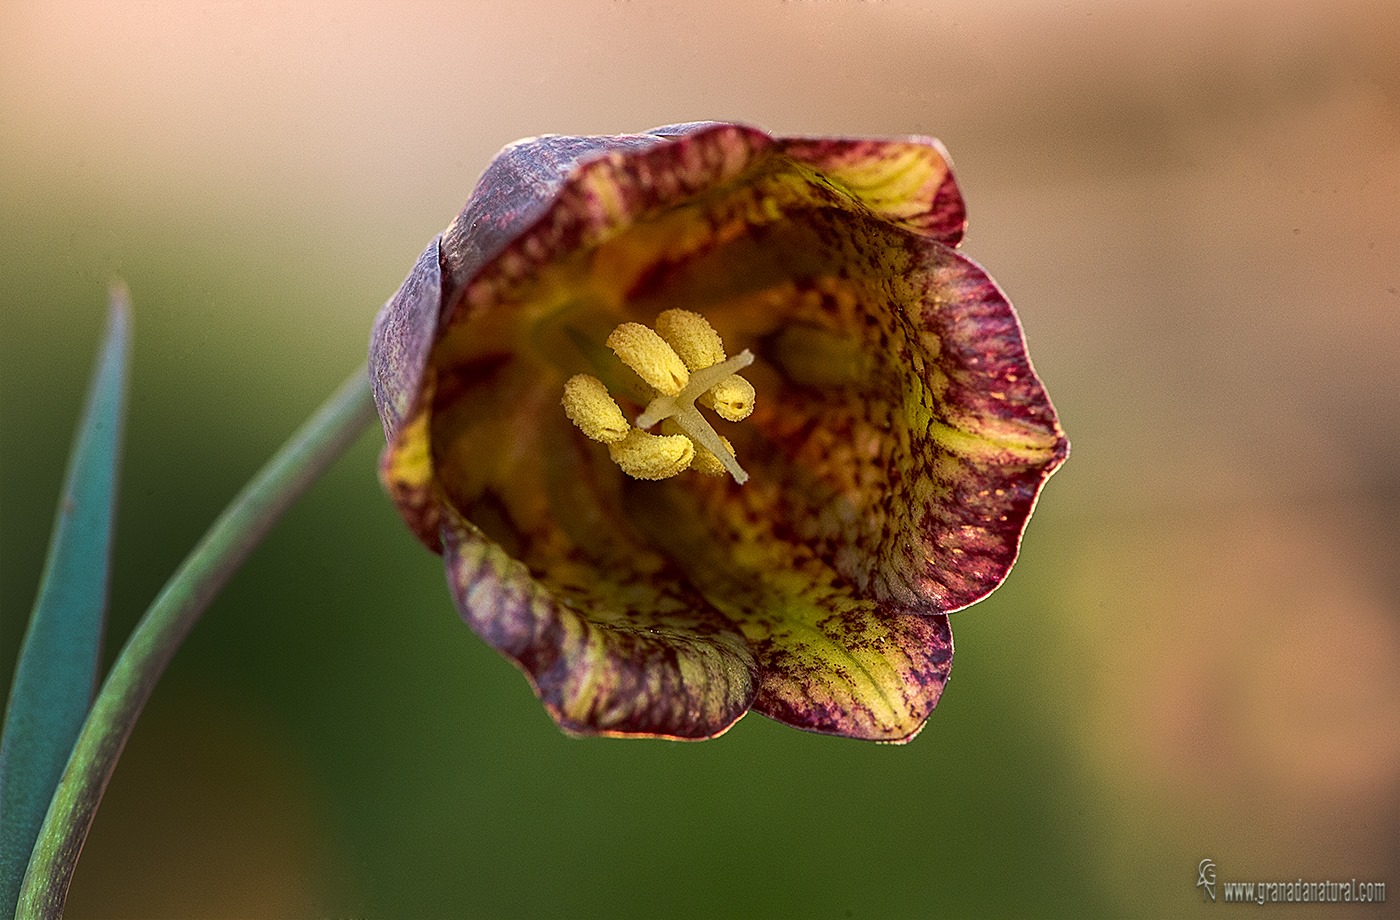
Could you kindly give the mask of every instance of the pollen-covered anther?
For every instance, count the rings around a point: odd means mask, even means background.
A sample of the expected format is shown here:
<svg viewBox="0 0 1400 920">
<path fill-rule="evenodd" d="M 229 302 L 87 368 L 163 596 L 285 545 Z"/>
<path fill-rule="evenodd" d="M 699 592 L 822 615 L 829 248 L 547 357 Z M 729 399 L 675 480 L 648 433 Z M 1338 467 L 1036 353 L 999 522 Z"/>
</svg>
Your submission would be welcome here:
<svg viewBox="0 0 1400 920">
<path fill-rule="evenodd" d="M 734 374 L 722 380 L 702 395 L 698 400 L 701 404 L 711 408 L 719 415 L 727 420 L 736 422 L 745 419 L 753 412 L 756 395 L 755 390 L 751 383 L 741 376 Z"/>
<path fill-rule="evenodd" d="M 625 473 L 637 479 L 650 480 L 666 479 L 678 474 L 690 466 L 696 455 L 695 445 L 684 435 L 656 435 L 634 428 L 620 441 L 608 445 L 610 456 Z"/>
<path fill-rule="evenodd" d="M 620 442 L 627 436 L 631 426 L 601 380 L 587 374 L 578 374 L 566 381 L 561 402 L 569 419 L 590 439 L 608 444 Z"/>
<path fill-rule="evenodd" d="M 673 348 L 654 330 L 640 323 L 628 322 L 616 327 L 606 341 L 606 345 L 630 368 L 648 384 L 664 395 L 675 396 L 689 383 L 689 374 L 685 363 Z"/>
<path fill-rule="evenodd" d="M 721 339 L 717 332 L 704 317 L 697 313 L 681 309 L 670 309 L 659 314 L 656 320 L 656 332 L 681 358 L 689 370 L 694 371 L 720 363 L 727 356 Z"/>
<path fill-rule="evenodd" d="M 741 485 L 749 478 L 736 459 L 733 444 L 718 434 L 696 406 L 697 401 L 731 422 L 745 418 L 754 410 L 754 387 L 735 373 L 754 362 L 754 355 L 747 350 L 727 359 L 719 335 L 702 316 L 689 311 L 674 309 L 663 312 L 656 321 L 660 332 L 638 323 L 626 322 L 615 328 L 605 343 L 655 394 L 631 427 L 600 379 L 582 373 L 567 380 L 562 403 L 569 418 L 589 437 L 608 445 L 611 458 L 631 477 L 651 480 L 669 478 L 690 467 L 714 476 L 727 472 Z M 660 436 L 646 431 L 661 422 Z"/>
<path fill-rule="evenodd" d="M 662 312 L 656 319 L 656 329 L 662 339 L 681 357 L 689 371 L 694 372 L 717 365 L 726 360 L 726 354 L 721 337 L 704 317 L 695 312 L 677 308 Z M 699 399 L 700 404 L 713 409 L 726 420 L 739 422 L 750 415 L 754 409 L 755 392 L 753 386 L 739 375 L 730 375 L 706 391 Z"/>
<path fill-rule="evenodd" d="M 723 476 L 728 472 L 723 462 L 706 448 L 698 444 L 694 444 L 695 454 L 689 468 L 704 475 L 715 476 Z M 661 423 L 661 432 L 668 435 L 673 434 L 684 434 L 683 428 L 673 419 L 667 419 Z M 722 435 L 718 437 L 732 459 L 735 453 L 732 443 Z"/>
</svg>

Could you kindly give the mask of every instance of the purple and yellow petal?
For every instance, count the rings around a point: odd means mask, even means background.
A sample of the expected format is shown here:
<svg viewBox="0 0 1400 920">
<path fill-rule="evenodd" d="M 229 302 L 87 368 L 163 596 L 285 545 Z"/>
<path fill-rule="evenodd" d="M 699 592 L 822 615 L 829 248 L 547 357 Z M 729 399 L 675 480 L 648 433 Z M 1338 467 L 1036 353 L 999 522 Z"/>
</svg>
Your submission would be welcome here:
<svg viewBox="0 0 1400 920">
<path fill-rule="evenodd" d="M 439 242 L 436 238 L 420 256 L 407 278 L 376 319 L 369 354 L 369 369 L 373 395 L 388 443 L 381 459 L 380 477 L 411 529 L 428 547 L 438 550 L 439 503 L 430 448 L 429 411 L 433 389 L 433 376 L 428 359 L 437 337 L 442 300 L 442 282 L 439 261 Z"/>
<path fill-rule="evenodd" d="M 816 599 L 822 605 L 812 610 L 788 608 L 789 616 L 765 622 L 751 622 L 746 632 L 754 646 L 761 679 L 754 710 L 781 722 L 805 730 L 866 740 L 901 743 L 914 739 L 935 708 L 950 674 L 954 644 L 947 616 L 926 616 L 879 608 L 869 602 L 854 602 L 840 594 Z M 828 616 L 812 620 L 814 613 L 833 608 Z"/>
<path fill-rule="evenodd" d="M 932 137 L 884 140 L 816 139 L 784 139 L 778 148 L 787 156 L 816 170 L 825 180 L 837 185 L 878 218 L 951 246 L 957 246 L 965 231 L 966 215 L 963 200 L 952 173 L 950 161 L 942 145 Z"/>
<path fill-rule="evenodd" d="M 671 562 L 647 547 L 627 543 L 625 526 L 591 541 L 587 522 L 568 528 L 547 520 L 528 520 L 532 504 L 519 492 L 484 495 L 471 510 L 492 535 L 449 508 L 441 529 L 450 590 L 465 621 L 487 642 L 516 663 L 527 676 L 540 699 L 562 728 L 575 734 L 620 734 L 688 739 L 709 738 L 724 732 L 748 710 L 754 697 L 754 659 L 741 633 L 685 582 Z M 556 497 L 581 501 L 588 484 L 555 482 L 549 488 L 562 490 Z"/>
<path fill-rule="evenodd" d="M 588 439 L 567 417 L 559 398 L 565 379 L 530 351 L 489 349 L 472 360 L 436 368 L 428 437 L 441 513 L 441 538 L 453 597 L 466 623 L 521 668 L 560 727 L 577 734 L 624 734 L 701 739 L 723 732 L 748 709 L 754 694 L 753 659 L 741 633 L 688 584 L 677 567 L 629 527 L 620 508 L 620 473 L 607 458 L 608 447 Z"/>
<path fill-rule="evenodd" d="M 774 533 L 775 524 L 733 510 L 714 517 L 704 507 L 716 497 L 667 485 L 664 495 L 651 485 L 636 488 L 650 493 L 637 523 L 686 568 L 687 578 L 745 634 L 757 663 L 758 684 L 754 710 L 804 730 L 884 742 L 906 742 L 918 733 L 939 699 L 951 666 L 953 646 L 947 616 L 915 614 L 868 598 L 791 534 Z M 777 504 L 776 497 L 757 496 L 745 507 L 761 511 Z M 743 489 L 745 496 L 777 489 L 756 479 Z"/>
<path fill-rule="evenodd" d="M 737 450 L 755 469 L 743 490 L 723 482 L 667 483 L 667 510 L 651 537 L 687 566 L 688 577 L 748 636 L 758 661 L 761 685 L 754 708 L 802 728 L 886 740 L 911 737 L 936 702 L 952 658 L 945 616 L 985 596 L 1008 575 L 1036 495 L 1068 450 L 1052 408 L 1026 357 L 1018 323 L 1009 304 L 979 268 L 941 243 L 877 223 L 810 214 L 766 235 L 763 258 L 781 260 L 786 274 L 759 294 L 713 305 L 707 315 L 747 328 L 760 358 L 752 373 L 764 400 L 745 426 L 734 432 Z M 671 276 L 667 289 L 697 296 L 707 269 Z M 695 524 L 688 537 L 677 528 L 677 520 Z M 765 275 L 761 259 L 745 266 Z"/>
<path fill-rule="evenodd" d="M 383 453 L 380 466 L 380 478 L 407 523 L 418 538 L 434 551 L 440 550 L 441 497 L 438 488 L 431 444 L 430 415 L 425 406 L 414 413 L 413 417 L 397 429 L 390 448 Z M 431 400 L 431 385 L 425 392 Z"/>
</svg>

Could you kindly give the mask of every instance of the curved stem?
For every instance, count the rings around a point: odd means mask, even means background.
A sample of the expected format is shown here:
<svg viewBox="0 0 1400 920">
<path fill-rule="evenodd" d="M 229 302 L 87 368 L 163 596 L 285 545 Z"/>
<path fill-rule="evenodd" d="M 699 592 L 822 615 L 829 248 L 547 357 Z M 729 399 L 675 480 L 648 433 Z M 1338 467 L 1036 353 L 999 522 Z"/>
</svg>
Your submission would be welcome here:
<svg viewBox="0 0 1400 920">
<path fill-rule="evenodd" d="M 165 667 L 210 602 L 287 509 L 352 444 L 375 417 L 367 371 L 363 367 L 345 383 L 255 476 L 194 548 L 137 624 L 94 701 L 48 810 L 26 872 L 16 912 L 17 918 L 60 918 L 75 865 L 105 788 L 137 719 Z"/>
</svg>

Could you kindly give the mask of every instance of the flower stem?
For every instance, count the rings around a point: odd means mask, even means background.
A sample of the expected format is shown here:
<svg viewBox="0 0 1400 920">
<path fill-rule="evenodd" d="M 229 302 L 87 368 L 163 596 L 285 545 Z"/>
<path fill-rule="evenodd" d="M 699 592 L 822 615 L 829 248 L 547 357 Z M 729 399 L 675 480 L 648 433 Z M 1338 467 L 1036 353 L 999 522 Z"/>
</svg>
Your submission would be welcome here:
<svg viewBox="0 0 1400 920">
<path fill-rule="evenodd" d="M 159 677 L 204 610 L 287 509 L 345 452 L 375 417 L 367 371 L 362 367 L 303 425 L 231 503 L 187 557 L 137 624 L 94 701 L 52 800 L 28 866 L 16 910 L 16 918 L 60 918 L 74 868 L 99 803 L 124 746 Z"/>
</svg>

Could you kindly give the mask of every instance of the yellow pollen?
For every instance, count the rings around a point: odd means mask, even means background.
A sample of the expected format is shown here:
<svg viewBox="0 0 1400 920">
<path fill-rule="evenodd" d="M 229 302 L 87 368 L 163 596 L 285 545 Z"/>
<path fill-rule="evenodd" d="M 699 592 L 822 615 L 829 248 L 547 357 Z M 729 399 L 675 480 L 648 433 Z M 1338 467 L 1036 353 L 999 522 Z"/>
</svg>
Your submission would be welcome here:
<svg viewBox="0 0 1400 920">
<path fill-rule="evenodd" d="M 664 339 L 651 329 L 641 324 L 629 322 L 619 325 L 608 337 L 606 344 L 621 360 L 648 384 L 664 395 L 675 395 L 688 383 L 689 377 L 686 366 L 680 357 Z"/>
<path fill-rule="evenodd" d="M 656 435 L 634 428 L 629 431 L 623 440 L 608 445 L 610 455 L 623 471 L 634 478 L 646 480 L 660 480 L 679 474 L 690 465 L 696 454 L 695 447 L 685 435 Z"/>
<path fill-rule="evenodd" d="M 747 418 L 753 411 L 756 396 L 754 388 L 750 382 L 736 373 L 722 380 L 700 397 L 700 403 L 712 409 L 726 420 L 736 422 Z"/>
<path fill-rule="evenodd" d="M 697 444 L 695 448 L 695 454 L 689 468 L 697 472 L 711 476 L 723 476 L 727 471 L 723 463 L 707 449 Z M 663 434 L 685 434 L 674 418 L 669 418 L 661 422 L 661 430 Z M 730 456 L 734 456 L 734 449 L 732 443 L 721 435 L 720 439 Z"/>
<path fill-rule="evenodd" d="M 732 443 L 717 433 L 696 406 L 697 402 L 729 421 L 741 421 L 753 412 L 755 400 L 754 386 L 735 372 L 753 363 L 755 357 L 747 349 L 728 359 L 720 336 L 701 315 L 674 308 L 658 315 L 655 331 L 637 322 L 622 323 L 609 336 L 605 344 L 656 393 L 632 428 L 600 379 L 580 373 L 566 381 L 562 402 L 567 416 L 589 438 L 607 444 L 611 458 L 631 477 L 651 480 L 668 478 L 690 468 L 709 475 L 728 473 L 741 485 L 749 478 L 737 461 Z M 661 422 L 660 436 L 645 431 Z"/>
<path fill-rule="evenodd" d="M 721 338 L 707 320 L 697 313 L 681 309 L 670 309 L 659 314 L 656 320 L 656 332 L 679 355 L 689 370 L 694 371 L 725 361 L 726 355 Z"/>
<path fill-rule="evenodd" d="M 720 336 L 702 315 L 682 309 L 670 309 L 657 316 L 656 328 L 661 338 L 681 357 L 689 371 L 693 372 L 719 364 L 726 360 L 726 353 Z M 699 402 L 729 421 L 741 421 L 753 411 L 755 391 L 748 381 L 737 375 L 731 375 L 713 386 L 699 398 Z"/>
<path fill-rule="evenodd" d="M 621 441 L 627 436 L 630 426 L 617 404 L 608 393 L 602 381 L 589 375 L 578 374 L 566 381 L 562 401 L 567 416 L 589 439 L 609 444 Z"/>
</svg>

